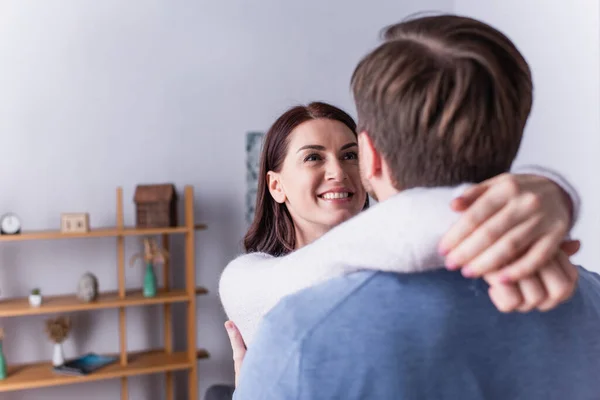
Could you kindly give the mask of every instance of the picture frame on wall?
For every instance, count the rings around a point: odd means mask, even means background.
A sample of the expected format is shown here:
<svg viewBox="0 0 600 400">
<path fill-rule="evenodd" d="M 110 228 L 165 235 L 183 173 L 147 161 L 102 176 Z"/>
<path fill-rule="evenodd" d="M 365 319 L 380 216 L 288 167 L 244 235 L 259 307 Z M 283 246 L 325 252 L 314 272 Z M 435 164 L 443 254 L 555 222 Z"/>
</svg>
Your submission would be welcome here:
<svg viewBox="0 0 600 400">
<path fill-rule="evenodd" d="M 257 131 L 246 132 L 245 148 L 246 154 L 246 185 L 245 208 L 245 218 L 247 224 L 251 224 L 254 217 L 259 174 L 260 155 L 261 155 L 263 141 L 265 133 Z"/>
</svg>

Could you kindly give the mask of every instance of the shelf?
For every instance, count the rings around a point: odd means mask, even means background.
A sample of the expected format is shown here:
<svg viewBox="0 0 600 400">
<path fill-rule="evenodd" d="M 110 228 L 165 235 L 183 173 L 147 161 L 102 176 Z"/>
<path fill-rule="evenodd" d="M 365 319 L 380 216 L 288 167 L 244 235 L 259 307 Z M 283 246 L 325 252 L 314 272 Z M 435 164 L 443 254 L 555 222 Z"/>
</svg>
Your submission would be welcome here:
<svg viewBox="0 0 600 400">
<path fill-rule="evenodd" d="M 188 369 L 194 364 L 197 360 L 188 360 L 186 352 L 176 352 L 168 354 L 161 350 L 155 350 L 146 352 L 130 353 L 128 365 L 124 366 L 120 365 L 119 360 L 114 363 L 86 376 L 68 376 L 55 373 L 50 362 L 46 362 L 9 366 L 7 379 L 0 381 L 0 392 L 64 385 L 140 375 Z M 198 355 L 204 358 L 209 354 L 204 350 L 199 350 Z"/>
<path fill-rule="evenodd" d="M 80 300 L 74 295 L 44 296 L 41 307 L 34 307 L 30 306 L 27 298 L 0 299 L 0 317 L 10 317 L 30 315 L 37 315 L 78 311 L 149 305 L 182 302 L 188 301 L 187 293 L 183 290 L 158 291 L 156 296 L 150 298 L 144 297 L 141 290 L 126 292 L 126 297 L 122 299 L 119 297 L 118 292 L 108 292 L 100 293 L 98 297 L 95 301 L 87 303 Z M 195 290 L 197 295 L 207 294 L 207 289 L 200 287 Z"/>
<path fill-rule="evenodd" d="M 188 228 L 184 226 L 179 227 L 159 228 L 141 228 L 129 227 L 121 229 L 113 228 L 103 228 L 91 229 L 90 231 L 81 233 L 63 233 L 57 230 L 28 231 L 13 235 L 0 235 L 0 242 L 22 241 L 33 240 L 49 240 L 62 239 L 85 238 L 115 237 L 132 236 L 144 236 L 166 234 L 179 234 L 188 232 Z M 198 224 L 194 226 L 194 230 L 204 230 L 208 227 L 203 224 Z"/>
<path fill-rule="evenodd" d="M 50 361 L 21 364 L 14 364 L 8 359 L 8 377 L 0 381 L 0 393 L 5 392 L 113 379 L 120 379 L 120 400 L 129 399 L 128 377 L 160 373 L 165 373 L 165 400 L 173 400 L 177 392 L 173 371 L 181 371 L 187 375 L 187 400 L 195 400 L 199 398 L 198 366 L 197 359 L 209 357 L 208 351 L 197 348 L 197 296 L 208 293 L 205 288 L 196 286 L 196 260 L 195 231 L 208 229 L 205 224 L 196 224 L 194 214 L 194 190 L 192 185 L 185 185 L 183 196 L 183 214 L 178 226 L 159 228 L 140 228 L 136 226 L 125 226 L 124 215 L 123 187 L 116 187 L 116 210 L 113 226 L 93 226 L 88 232 L 76 233 L 63 233 L 59 229 L 23 231 L 16 235 L 0 234 L 0 246 L 5 242 L 36 241 L 87 238 L 115 238 L 117 258 L 116 279 L 119 285 L 108 289 L 112 291 L 100 292 L 96 300 L 88 303 L 78 299 L 75 293 L 52 295 L 43 295 L 42 305 L 38 307 L 31 307 L 27 297 L 17 298 L 0 298 L 0 318 L 112 309 L 118 314 L 118 354 L 118 361 L 87 376 L 74 376 L 62 375 L 54 372 Z M 166 252 L 170 254 L 171 240 L 169 235 L 179 234 L 182 246 L 172 250 L 180 251 L 184 260 L 185 288 L 171 289 L 170 275 L 173 267 L 168 260 L 162 266 L 163 288 L 159 289 L 156 296 L 149 298 L 144 297 L 141 288 L 126 290 L 126 237 L 157 236 Z M 161 305 L 163 329 L 163 348 L 128 352 L 127 317 L 126 307 Z M 185 305 L 185 346 L 177 352 L 173 352 L 175 332 L 173 321 L 176 307 L 170 306 L 177 303 Z M 177 200 L 170 196 L 168 202 Z"/>
</svg>

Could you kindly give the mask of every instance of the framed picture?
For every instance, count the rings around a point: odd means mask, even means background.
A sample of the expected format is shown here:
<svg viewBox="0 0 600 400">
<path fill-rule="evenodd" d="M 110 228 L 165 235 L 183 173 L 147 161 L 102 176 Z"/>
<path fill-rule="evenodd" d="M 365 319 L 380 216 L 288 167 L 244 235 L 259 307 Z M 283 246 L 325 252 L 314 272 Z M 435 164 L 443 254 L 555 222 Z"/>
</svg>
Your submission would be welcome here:
<svg viewBox="0 0 600 400">
<path fill-rule="evenodd" d="M 259 174 L 259 165 L 262 146 L 264 136 L 264 132 L 256 132 L 255 131 L 246 133 L 246 197 L 245 201 L 246 205 L 246 209 L 245 214 L 247 223 L 250 224 L 254 218 L 255 206 Z"/>
</svg>

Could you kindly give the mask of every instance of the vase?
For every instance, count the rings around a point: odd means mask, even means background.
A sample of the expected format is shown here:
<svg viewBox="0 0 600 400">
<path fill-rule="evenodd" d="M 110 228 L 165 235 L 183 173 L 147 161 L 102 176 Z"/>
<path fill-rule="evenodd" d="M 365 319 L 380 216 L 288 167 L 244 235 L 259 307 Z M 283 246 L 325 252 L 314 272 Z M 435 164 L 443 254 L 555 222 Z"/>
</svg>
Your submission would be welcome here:
<svg viewBox="0 0 600 400">
<path fill-rule="evenodd" d="M 154 297 L 156 294 L 156 278 L 154 270 L 152 263 L 147 263 L 144 279 L 143 292 L 143 297 Z"/>
<path fill-rule="evenodd" d="M 3 353 L 2 344 L 2 342 L 0 342 L 0 380 L 6 379 L 7 375 L 7 365 L 5 357 Z"/>
<path fill-rule="evenodd" d="M 53 355 L 52 360 L 53 366 L 59 366 L 64 364 L 64 356 L 62 343 L 55 343 L 54 346 L 53 351 Z"/>
</svg>

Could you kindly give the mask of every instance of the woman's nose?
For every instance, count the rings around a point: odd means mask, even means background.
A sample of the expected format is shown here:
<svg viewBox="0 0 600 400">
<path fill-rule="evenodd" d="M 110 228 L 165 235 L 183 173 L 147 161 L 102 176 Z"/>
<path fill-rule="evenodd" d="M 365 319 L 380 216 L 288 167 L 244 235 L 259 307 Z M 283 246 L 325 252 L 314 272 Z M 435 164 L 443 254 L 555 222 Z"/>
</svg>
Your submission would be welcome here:
<svg viewBox="0 0 600 400">
<path fill-rule="evenodd" d="M 340 163 L 336 161 L 334 163 L 333 161 L 328 163 L 326 171 L 326 179 L 328 180 L 341 181 L 345 180 L 347 176 L 345 171 Z"/>
</svg>

